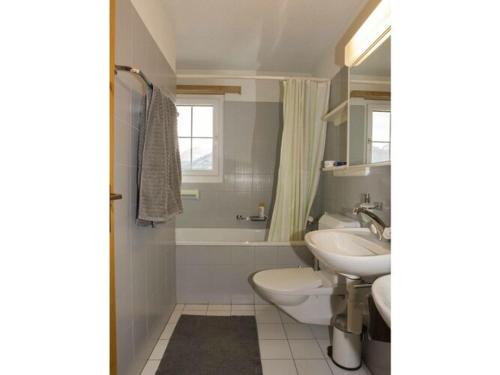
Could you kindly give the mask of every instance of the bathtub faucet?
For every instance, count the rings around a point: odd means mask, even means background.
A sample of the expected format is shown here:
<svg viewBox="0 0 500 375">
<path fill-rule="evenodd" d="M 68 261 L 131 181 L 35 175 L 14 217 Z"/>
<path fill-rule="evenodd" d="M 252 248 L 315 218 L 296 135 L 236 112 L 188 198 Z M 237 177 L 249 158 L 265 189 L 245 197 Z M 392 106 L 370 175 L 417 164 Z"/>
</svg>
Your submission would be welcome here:
<svg viewBox="0 0 500 375">
<path fill-rule="evenodd" d="M 262 221 L 267 221 L 268 217 L 267 216 L 263 216 L 263 217 L 255 215 L 256 216 L 248 216 L 244 217 L 244 216 L 238 214 L 237 216 L 236 214 L 236 220 L 241 221 L 259 221 L 264 222 Z"/>
</svg>

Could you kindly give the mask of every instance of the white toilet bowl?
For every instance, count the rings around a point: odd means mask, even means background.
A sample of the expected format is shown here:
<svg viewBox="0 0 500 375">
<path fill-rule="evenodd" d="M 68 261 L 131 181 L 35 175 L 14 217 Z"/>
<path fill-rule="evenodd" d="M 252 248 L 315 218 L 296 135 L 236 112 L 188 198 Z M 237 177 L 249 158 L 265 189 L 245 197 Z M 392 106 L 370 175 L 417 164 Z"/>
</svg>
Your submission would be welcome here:
<svg viewBox="0 0 500 375">
<path fill-rule="evenodd" d="M 322 265 L 324 270 L 315 271 L 311 268 L 297 268 L 275 269 L 260 271 L 253 276 L 253 282 L 258 292 L 266 299 L 299 321 L 305 323 L 325 325 L 331 325 L 334 311 L 341 306 L 334 306 L 334 294 L 340 294 L 345 293 L 344 286 L 338 285 L 337 277 L 333 272 L 328 274 L 326 266 Z M 330 214 L 326 213 L 319 219 L 318 229 L 326 229 L 360 227 L 359 221 L 337 214 Z"/>
<path fill-rule="evenodd" d="M 305 268 L 294 268 L 276 269 L 261 271 L 257 273 L 253 276 L 253 282 L 259 294 L 297 320 L 304 323 L 326 325 L 330 325 L 334 313 L 332 301 L 334 286 L 329 279 L 328 275 L 322 271 L 314 271 L 311 267 Z"/>
</svg>

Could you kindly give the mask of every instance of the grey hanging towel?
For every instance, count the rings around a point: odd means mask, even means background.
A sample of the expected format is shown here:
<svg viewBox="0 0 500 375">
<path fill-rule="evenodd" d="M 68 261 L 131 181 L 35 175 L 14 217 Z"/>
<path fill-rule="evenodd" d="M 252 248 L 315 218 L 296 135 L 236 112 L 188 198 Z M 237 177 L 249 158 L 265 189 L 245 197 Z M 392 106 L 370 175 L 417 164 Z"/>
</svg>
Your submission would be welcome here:
<svg viewBox="0 0 500 375">
<path fill-rule="evenodd" d="M 177 135 L 177 113 L 175 104 L 154 85 L 147 99 L 145 122 L 142 122 L 139 134 L 138 165 L 138 199 L 137 222 L 141 224 L 151 224 L 164 222 L 182 212 L 182 203 L 180 195 L 181 175 L 180 159 Z"/>
</svg>

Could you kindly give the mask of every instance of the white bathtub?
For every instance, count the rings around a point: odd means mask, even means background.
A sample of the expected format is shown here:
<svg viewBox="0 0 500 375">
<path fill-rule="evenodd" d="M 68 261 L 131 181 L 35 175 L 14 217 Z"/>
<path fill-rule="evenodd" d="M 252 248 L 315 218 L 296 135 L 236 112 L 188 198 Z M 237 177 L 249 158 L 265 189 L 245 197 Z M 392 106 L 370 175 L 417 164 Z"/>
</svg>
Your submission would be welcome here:
<svg viewBox="0 0 500 375">
<path fill-rule="evenodd" d="M 264 229 L 248 229 L 226 228 L 176 228 L 176 245 L 224 245 L 261 246 L 305 246 L 304 241 L 278 242 L 270 242 L 266 240 L 268 231 Z"/>
<path fill-rule="evenodd" d="M 303 241 L 291 242 L 266 242 L 267 230 L 262 230 L 223 228 L 176 228 L 176 249 L 177 303 L 198 304 L 243 304 L 266 303 L 253 290 L 250 280 L 254 273 L 265 269 L 312 266 L 313 258 Z"/>
</svg>

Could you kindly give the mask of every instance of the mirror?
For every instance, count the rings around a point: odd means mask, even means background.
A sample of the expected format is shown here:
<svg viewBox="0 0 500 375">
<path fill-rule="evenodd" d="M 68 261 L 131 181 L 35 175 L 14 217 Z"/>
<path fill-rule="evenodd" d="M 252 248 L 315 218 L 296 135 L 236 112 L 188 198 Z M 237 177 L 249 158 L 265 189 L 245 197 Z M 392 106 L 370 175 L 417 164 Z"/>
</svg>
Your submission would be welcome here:
<svg viewBox="0 0 500 375">
<path fill-rule="evenodd" d="M 391 43 L 389 37 L 364 60 L 358 65 L 350 68 L 349 81 L 349 103 L 348 124 L 349 166 L 360 165 L 386 163 L 390 162 L 391 148 L 391 103 L 390 99 L 391 81 Z"/>
</svg>

